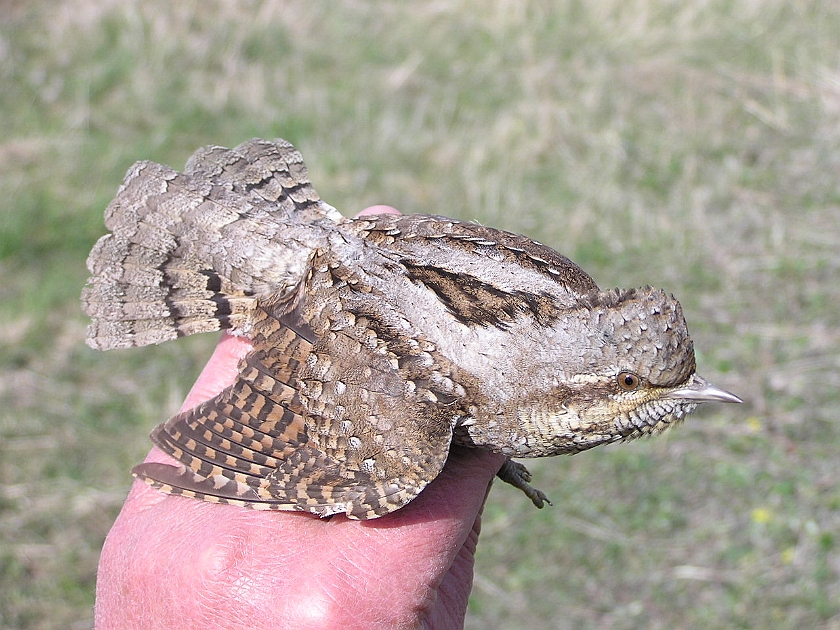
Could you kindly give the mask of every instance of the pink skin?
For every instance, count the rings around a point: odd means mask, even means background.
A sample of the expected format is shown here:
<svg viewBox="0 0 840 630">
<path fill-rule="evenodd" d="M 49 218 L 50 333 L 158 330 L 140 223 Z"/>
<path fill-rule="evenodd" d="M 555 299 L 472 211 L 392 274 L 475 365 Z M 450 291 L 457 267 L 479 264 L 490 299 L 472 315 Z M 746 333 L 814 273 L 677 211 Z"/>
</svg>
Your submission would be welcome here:
<svg viewBox="0 0 840 630">
<path fill-rule="evenodd" d="M 135 482 L 102 550 L 97 581 L 96 622 L 97 629 L 174 628 L 257 629 L 354 628 L 462 628 L 472 580 L 474 556 L 480 529 L 480 515 L 491 481 L 503 462 L 501 455 L 455 447 L 442 473 L 409 506 L 370 522 L 352 521 L 340 514 L 326 521 L 305 513 L 255 511 L 234 506 L 211 504 L 162 493 L 141 482 Z M 185 400 L 182 411 L 212 397 L 235 380 L 238 360 L 252 348 L 247 340 L 225 335 Z M 154 447 L 145 461 L 174 462 L 170 457 Z M 359 214 L 399 213 L 389 206 L 373 206 Z"/>
</svg>

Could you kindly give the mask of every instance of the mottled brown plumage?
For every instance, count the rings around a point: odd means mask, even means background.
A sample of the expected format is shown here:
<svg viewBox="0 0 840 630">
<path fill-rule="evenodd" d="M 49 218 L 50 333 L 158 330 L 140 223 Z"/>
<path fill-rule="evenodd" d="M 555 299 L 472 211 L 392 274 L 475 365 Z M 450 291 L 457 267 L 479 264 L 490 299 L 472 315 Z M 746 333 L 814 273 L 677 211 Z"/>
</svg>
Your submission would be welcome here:
<svg viewBox="0 0 840 630">
<path fill-rule="evenodd" d="M 528 458 L 578 452 L 595 446 L 654 433 L 679 421 L 702 400 L 739 401 L 696 376 L 692 344 L 678 301 L 655 289 L 600 291 L 592 278 L 566 257 L 523 236 L 436 216 L 370 216 L 347 220 L 317 197 L 299 153 L 288 142 L 253 140 L 234 148 L 208 147 L 193 154 L 183 173 L 149 162 L 135 163 L 105 214 L 109 233 L 94 246 L 87 264 L 92 274 L 82 295 L 84 311 L 92 317 L 87 343 L 101 350 L 158 343 L 193 333 L 225 329 L 252 339 L 254 349 L 241 362 L 236 382 L 211 400 L 168 420 L 152 432 L 153 442 L 182 463 L 181 468 L 152 462 L 136 466 L 134 474 L 166 492 L 262 509 L 304 510 L 323 516 L 344 512 L 353 519 L 375 518 L 407 504 L 442 470 L 452 443 Z M 528 470 L 508 459 L 499 476 L 524 490 L 539 507 L 547 499 L 528 485 Z"/>
</svg>

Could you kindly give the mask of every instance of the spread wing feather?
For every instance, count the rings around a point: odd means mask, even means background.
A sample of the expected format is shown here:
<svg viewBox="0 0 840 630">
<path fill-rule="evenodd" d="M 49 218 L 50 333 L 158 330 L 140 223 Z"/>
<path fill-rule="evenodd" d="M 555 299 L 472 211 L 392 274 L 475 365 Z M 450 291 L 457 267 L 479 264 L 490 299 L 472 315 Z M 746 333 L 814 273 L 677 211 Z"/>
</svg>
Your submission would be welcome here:
<svg viewBox="0 0 840 630">
<path fill-rule="evenodd" d="M 254 350 L 242 360 L 237 381 L 215 398 L 170 419 L 152 432 L 153 442 L 182 463 L 182 468 L 149 463 L 135 467 L 134 474 L 166 492 L 259 509 L 309 511 L 323 516 L 343 512 L 356 519 L 375 518 L 405 505 L 439 474 L 446 460 L 458 407 L 437 404 L 447 396 L 454 399 L 456 392 L 432 391 L 424 387 L 430 370 L 447 368 L 409 359 L 423 350 L 405 340 L 406 331 L 392 327 L 385 312 L 374 325 L 364 307 L 365 291 L 340 282 L 325 299 L 301 304 L 278 303 L 257 308 L 253 333 Z M 332 285 L 337 267 L 322 266 L 325 270 L 309 277 L 309 284 Z M 351 313 L 341 307 L 353 303 Z"/>
</svg>

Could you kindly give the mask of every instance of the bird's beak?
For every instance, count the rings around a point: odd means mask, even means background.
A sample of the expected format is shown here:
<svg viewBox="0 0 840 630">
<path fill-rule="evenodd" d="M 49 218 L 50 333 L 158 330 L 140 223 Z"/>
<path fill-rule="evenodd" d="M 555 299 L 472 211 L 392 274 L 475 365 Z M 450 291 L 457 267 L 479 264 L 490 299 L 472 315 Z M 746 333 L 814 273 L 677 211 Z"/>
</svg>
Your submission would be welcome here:
<svg viewBox="0 0 840 630">
<path fill-rule="evenodd" d="M 694 374 L 684 386 L 667 393 L 664 397 L 689 400 L 697 402 L 717 402 L 740 403 L 744 402 L 737 396 L 713 385 L 701 377 Z"/>
</svg>

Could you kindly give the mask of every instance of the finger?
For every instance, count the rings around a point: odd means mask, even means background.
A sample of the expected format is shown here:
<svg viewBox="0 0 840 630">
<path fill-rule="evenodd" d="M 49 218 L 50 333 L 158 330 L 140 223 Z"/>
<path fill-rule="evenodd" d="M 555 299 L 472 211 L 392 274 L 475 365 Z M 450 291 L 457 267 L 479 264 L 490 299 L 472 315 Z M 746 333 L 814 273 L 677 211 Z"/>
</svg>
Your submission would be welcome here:
<svg viewBox="0 0 840 630">
<path fill-rule="evenodd" d="M 224 333 L 218 343 L 211 357 L 188 394 L 180 410 L 182 412 L 212 398 L 234 382 L 238 373 L 238 363 L 253 347 L 250 341 L 245 338 Z"/>
<path fill-rule="evenodd" d="M 398 215 L 402 213 L 395 208 L 387 205 L 375 205 L 367 208 L 358 213 L 356 216 L 365 216 L 381 214 L 396 214 Z"/>
</svg>

